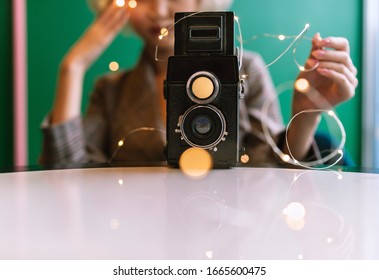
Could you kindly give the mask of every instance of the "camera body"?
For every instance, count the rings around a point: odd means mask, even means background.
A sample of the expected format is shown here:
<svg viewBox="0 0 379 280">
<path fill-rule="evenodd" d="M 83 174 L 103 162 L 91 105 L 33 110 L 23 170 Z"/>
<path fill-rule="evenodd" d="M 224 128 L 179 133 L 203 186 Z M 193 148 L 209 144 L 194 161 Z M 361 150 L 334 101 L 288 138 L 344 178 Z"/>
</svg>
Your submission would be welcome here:
<svg viewBox="0 0 379 280">
<path fill-rule="evenodd" d="M 175 51 L 174 56 L 169 57 L 167 75 L 164 86 L 165 97 L 167 102 L 167 144 L 165 150 L 168 164 L 178 166 L 181 154 L 190 147 L 202 148 L 209 151 L 213 159 L 213 168 L 228 168 L 236 165 L 239 160 L 239 100 L 243 95 L 243 89 L 239 73 L 239 64 L 238 57 L 235 53 L 234 40 L 234 12 L 202 12 L 200 13 L 176 13 L 175 18 Z"/>
</svg>

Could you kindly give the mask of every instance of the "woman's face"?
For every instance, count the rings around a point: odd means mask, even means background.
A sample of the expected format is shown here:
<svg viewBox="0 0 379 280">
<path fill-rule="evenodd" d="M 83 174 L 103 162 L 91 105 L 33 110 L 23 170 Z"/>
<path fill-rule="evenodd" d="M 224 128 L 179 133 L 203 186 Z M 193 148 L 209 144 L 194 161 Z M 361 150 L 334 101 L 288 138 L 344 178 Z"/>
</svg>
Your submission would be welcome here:
<svg viewBox="0 0 379 280">
<path fill-rule="evenodd" d="M 154 49 L 158 41 L 159 36 L 161 33 L 162 28 L 168 28 L 173 25 L 175 12 L 190 12 L 197 11 L 199 6 L 199 0 L 137 0 L 137 7 L 131 11 L 131 21 L 133 28 L 141 38 L 145 41 L 146 47 Z M 172 29 L 168 32 L 168 36 L 159 42 L 159 48 L 162 49 L 173 48 L 173 38 L 174 29 Z"/>
</svg>

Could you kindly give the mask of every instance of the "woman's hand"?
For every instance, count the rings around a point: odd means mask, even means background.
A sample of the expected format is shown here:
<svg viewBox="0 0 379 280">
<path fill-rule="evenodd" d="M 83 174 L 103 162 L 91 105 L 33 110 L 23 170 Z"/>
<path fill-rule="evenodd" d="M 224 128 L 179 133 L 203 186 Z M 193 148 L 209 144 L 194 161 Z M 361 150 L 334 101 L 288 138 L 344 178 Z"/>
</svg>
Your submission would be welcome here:
<svg viewBox="0 0 379 280">
<path fill-rule="evenodd" d="M 63 60 L 61 65 L 58 79 L 56 97 L 52 110 L 50 120 L 51 124 L 57 124 L 65 122 L 80 115 L 82 98 L 82 90 L 84 75 L 87 70 L 91 65 L 104 51 L 111 43 L 120 31 L 127 23 L 129 19 L 129 12 L 127 7 L 118 7 L 113 0 L 112 2 L 89 27 L 76 44 L 72 47 Z"/>
<path fill-rule="evenodd" d="M 358 81 L 356 77 L 357 70 L 352 61 L 350 55 L 350 49 L 348 39 L 340 37 L 329 37 L 322 39 L 318 33 L 312 38 L 312 47 L 310 55 L 306 63 L 305 68 L 310 68 L 314 66 L 318 63 L 318 67 L 313 71 L 300 73 L 299 78 L 304 78 L 309 82 L 310 88 L 309 92 L 304 94 L 295 90 L 295 94 L 293 104 L 293 113 L 295 114 L 308 109 L 329 109 L 343 102 L 348 100 L 354 96 Z"/>
<path fill-rule="evenodd" d="M 316 67 L 314 71 L 301 72 L 297 79 L 303 78 L 307 80 L 309 84 L 308 89 L 303 92 L 296 90 L 296 85 L 294 93 L 292 112 L 293 116 L 305 110 L 328 110 L 343 102 L 348 100 L 354 96 L 358 81 L 356 77 L 358 71 L 351 61 L 349 43 L 347 39 L 340 37 L 328 37 L 323 40 L 317 32 L 312 40 L 312 47 L 310 55 L 305 66 L 306 69 Z M 286 153 L 290 150 L 295 159 L 301 160 L 305 157 L 311 145 L 316 128 L 319 121 L 320 112 L 314 111 L 305 113 L 293 119 L 287 135 L 288 147 L 284 149 Z"/>
<path fill-rule="evenodd" d="M 129 9 L 126 5 L 122 7 L 117 6 L 113 0 L 109 5 L 89 27 L 78 41 L 71 49 L 63 60 L 63 67 L 79 69 L 85 72 L 91 65 L 105 50 L 112 42 L 121 30 L 127 23 L 129 21 L 130 13 Z"/>
</svg>

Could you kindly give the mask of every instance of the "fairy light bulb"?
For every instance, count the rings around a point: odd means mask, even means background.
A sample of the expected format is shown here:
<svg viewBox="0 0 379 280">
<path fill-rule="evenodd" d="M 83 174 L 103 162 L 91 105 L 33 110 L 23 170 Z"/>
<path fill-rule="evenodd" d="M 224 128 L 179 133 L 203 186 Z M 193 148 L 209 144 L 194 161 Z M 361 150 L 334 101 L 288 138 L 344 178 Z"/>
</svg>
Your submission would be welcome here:
<svg viewBox="0 0 379 280">
<path fill-rule="evenodd" d="M 281 157 L 284 162 L 289 162 L 290 160 L 290 156 L 287 154 L 283 154 L 282 157 Z"/>
<path fill-rule="evenodd" d="M 301 78 L 296 80 L 295 85 L 294 85 L 296 90 L 302 93 L 304 93 L 308 92 L 310 88 L 310 84 L 309 84 L 308 80 L 304 79 L 305 78 Z"/>
<path fill-rule="evenodd" d="M 159 40 L 162 40 L 163 38 L 168 36 L 169 34 L 169 32 L 167 28 L 161 28 L 160 33 L 160 35 L 158 37 Z"/>
<path fill-rule="evenodd" d="M 285 40 L 285 35 L 282 35 L 282 34 L 278 36 L 278 39 L 282 41 Z"/>
<path fill-rule="evenodd" d="M 160 33 L 163 37 L 169 36 L 168 35 L 168 29 L 166 28 L 161 28 Z"/>
<path fill-rule="evenodd" d="M 119 69 L 119 64 L 117 62 L 113 61 L 109 63 L 109 69 L 114 72 L 118 71 Z"/>
<path fill-rule="evenodd" d="M 125 5 L 125 0 L 116 0 L 115 2 L 116 6 L 120 7 L 124 7 Z"/>
<path fill-rule="evenodd" d="M 118 142 L 118 146 L 121 147 L 124 145 L 124 141 L 122 140 L 121 140 Z"/>
<path fill-rule="evenodd" d="M 133 0 L 131 0 L 128 2 L 128 6 L 132 9 L 136 8 L 137 6 L 137 1 Z"/>
</svg>

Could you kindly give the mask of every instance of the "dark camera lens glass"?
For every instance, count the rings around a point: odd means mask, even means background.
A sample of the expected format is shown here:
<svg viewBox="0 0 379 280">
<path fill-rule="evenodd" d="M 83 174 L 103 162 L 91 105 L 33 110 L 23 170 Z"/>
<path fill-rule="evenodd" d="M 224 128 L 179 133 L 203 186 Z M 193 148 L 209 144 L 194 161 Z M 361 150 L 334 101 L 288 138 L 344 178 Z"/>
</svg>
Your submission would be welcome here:
<svg viewBox="0 0 379 280">
<path fill-rule="evenodd" d="M 204 115 L 200 115 L 196 117 L 195 117 L 192 122 L 192 128 L 194 132 L 200 134 L 200 135 L 204 135 L 208 134 L 211 130 L 213 121 L 209 118 L 209 116 Z"/>
</svg>

